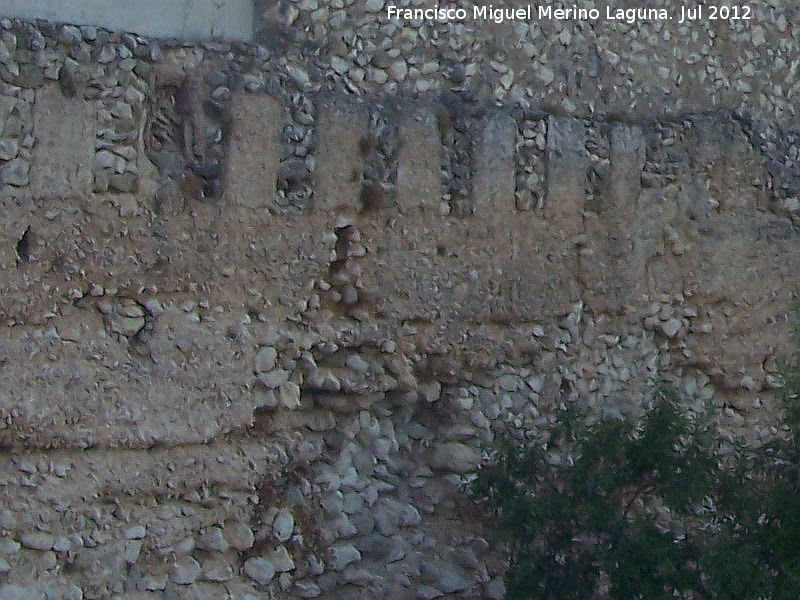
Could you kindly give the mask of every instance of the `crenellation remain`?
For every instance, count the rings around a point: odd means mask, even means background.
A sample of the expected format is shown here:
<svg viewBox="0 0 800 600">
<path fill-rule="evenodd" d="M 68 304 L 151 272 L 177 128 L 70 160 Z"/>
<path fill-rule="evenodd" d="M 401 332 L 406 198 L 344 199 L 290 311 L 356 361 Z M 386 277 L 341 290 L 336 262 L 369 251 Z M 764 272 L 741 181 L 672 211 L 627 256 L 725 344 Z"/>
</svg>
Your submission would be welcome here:
<svg viewBox="0 0 800 600">
<path fill-rule="evenodd" d="M 631 61 L 606 36 L 615 28 L 528 26 L 515 37 L 498 24 L 485 45 L 471 26 L 387 23 L 380 0 L 361 4 L 306 2 L 258 6 L 263 44 L 210 43 L 178 45 L 102 28 L 0 19 L 0 451 L 0 598 L 345 598 L 503 598 L 504 562 L 463 500 L 461 488 L 503 434 L 548 446 L 548 461 L 571 460 L 552 438 L 561 407 L 572 406 L 588 420 L 642 417 L 657 383 L 669 380 L 686 408 L 709 416 L 724 448 L 761 443 L 776 435 L 780 357 L 789 350 L 798 277 L 798 134 L 772 109 L 740 109 L 742 74 L 715 61 L 702 88 L 695 73 L 707 53 L 671 29 L 671 45 L 687 52 L 669 68 L 638 52 L 645 39 L 665 39 L 642 26 L 626 29 Z M 652 78 L 673 89 L 678 80 L 695 83 L 680 111 L 676 94 L 654 100 Z M 730 78 L 731 111 L 708 91 Z M 649 64 L 638 87 L 620 81 L 634 64 Z M 772 14 L 753 27 L 769 31 Z M 770 74 L 787 74 L 776 58 Z M 591 35 L 599 42 L 581 55 Z"/>
</svg>

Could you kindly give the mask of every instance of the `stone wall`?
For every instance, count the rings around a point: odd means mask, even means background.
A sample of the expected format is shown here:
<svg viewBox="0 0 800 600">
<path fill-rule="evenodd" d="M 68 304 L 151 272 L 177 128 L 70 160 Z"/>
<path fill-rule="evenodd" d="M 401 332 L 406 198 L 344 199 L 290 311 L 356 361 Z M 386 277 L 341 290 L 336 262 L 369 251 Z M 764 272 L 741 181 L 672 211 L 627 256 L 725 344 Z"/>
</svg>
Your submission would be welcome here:
<svg viewBox="0 0 800 600">
<path fill-rule="evenodd" d="M 447 42 L 490 70 L 463 65 L 443 51 L 435 28 L 408 26 L 383 54 L 371 46 L 369 14 L 305 2 L 265 10 L 261 45 L 173 45 L 89 27 L 0 20 L 0 200 L 4 217 L 0 231 L 0 598 L 502 598 L 503 563 L 460 490 L 501 433 L 547 443 L 551 461 L 571 460 L 549 431 L 561 406 L 576 404 L 589 419 L 641 416 L 655 382 L 666 378 L 679 390 L 687 411 L 709 412 L 724 444 L 741 437 L 755 444 L 777 434 L 776 359 L 788 350 L 797 270 L 797 132 L 784 122 L 791 104 L 761 103 L 754 87 L 720 104 L 710 95 L 684 113 L 666 97 L 628 112 L 592 111 L 596 85 L 563 89 L 558 78 L 575 76 L 545 57 L 537 68 L 509 67 L 454 29 Z M 757 44 L 756 27 L 789 29 L 777 48 L 793 48 L 795 30 L 774 10 L 751 31 L 755 61 L 776 51 Z M 550 80 L 541 93 L 517 99 L 508 70 Z M 546 35 L 567 49 L 589 34 L 577 24 Z M 606 84 L 619 101 L 651 94 L 615 84 L 616 70 Z M 298 43 L 300 32 L 323 38 L 317 45 Z M 500 44 L 516 25 L 491 38 Z M 426 53 L 443 53 L 435 65 Z"/>
</svg>

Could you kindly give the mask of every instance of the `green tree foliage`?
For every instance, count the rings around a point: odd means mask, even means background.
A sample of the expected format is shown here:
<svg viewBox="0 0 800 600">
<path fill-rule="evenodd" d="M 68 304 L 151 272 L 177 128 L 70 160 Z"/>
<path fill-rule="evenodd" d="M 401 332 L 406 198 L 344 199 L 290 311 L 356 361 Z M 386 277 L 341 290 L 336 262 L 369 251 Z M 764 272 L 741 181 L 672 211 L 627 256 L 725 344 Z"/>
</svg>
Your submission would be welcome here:
<svg viewBox="0 0 800 600">
<path fill-rule="evenodd" d="M 676 395 L 666 388 L 658 391 L 653 407 L 638 428 L 620 420 L 577 428 L 578 416 L 568 412 L 559 422 L 567 442 L 572 441 L 571 461 L 549 460 L 547 449 L 532 442 L 505 441 L 490 464 L 482 469 L 468 491 L 481 505 L 496 541 L 508 550 L 507 596 L 508 600 L 668 599 L 795 600 L 800 597 L 800 443 L 799 374 L 786 375 L 787 437 L 754 451 L 742 446 L 722 458 L 709 428 L 680 414 Z"/>
</svg>

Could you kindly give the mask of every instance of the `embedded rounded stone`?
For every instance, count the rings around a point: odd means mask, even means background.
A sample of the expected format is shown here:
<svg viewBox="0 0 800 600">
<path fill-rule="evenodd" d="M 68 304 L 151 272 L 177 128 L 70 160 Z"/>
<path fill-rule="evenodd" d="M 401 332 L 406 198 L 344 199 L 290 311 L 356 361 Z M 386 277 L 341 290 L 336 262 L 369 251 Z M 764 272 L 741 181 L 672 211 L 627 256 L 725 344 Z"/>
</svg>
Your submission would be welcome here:
<svg viewBox="0 0 800 600">
<path fill-rule="evenodd" d="M 464 473 L 474 470 L 481 462 L 481 453 L 476 449 L 459 442 L 449 442 L 440 445 L 435 448 L 432 454 L 430 464 L 433 469 L 440 470 L 447 470 L 459 473 Z"/>
<path fill-rule="evenodd" d="M 397 515 L 397 521 L 399 526 L 403 527 L 416 526 L 421 522 L 421 517 L 418 510 L 412 504 L 406 504 L 401 506 Z"/>
<path fill-rule="evenodd" d="M 391 64 L 389 68 L 389 73 L 394 80 L 399 81 L 404 80 L 408 72 L 408 68 L 404 60 L 398 60 Z"/>
<path fill-rule="evenodd" d="M 118 316 L 111 320 L 111 329 L 117 333 L 128 336 L 132 336 L 139 332 L 145 325 L 145 319 L 141 317 L 134 318 L 130 317 Z"/>
<path fill-rule="evenodd" d="M 277 354 L 275 349 L 271 347 L 265 347 L 260 350 L 256 356 L 256 372 L 262 373 L 271 371 L 276 368 Z"/>
<path fill-rule="evenodd" d="M 278 399 L 281 406 L 289 410 L 295 410 L 300 407 L 301 397 L 300 387 L 295 383 L 290 381 L 285 381 L 278 386 Z"/>
<path fill-rule="evenodd" d="M 322 594 L 321 588 L 312 581 L 308 580 L 306 581 L 297 581 L 295 584 L 297 594 L 302 598 L 316 598 Z"/>
<path fill-rule="evenodd" d="M 124 537 L 129 540 L 142 539 L 145 537 L 147 532 L 145 527 L 140 525 L 136 525 L 129 528 L 124 531 Z"/>
<path fill-rule="evenodd" d="M 290 373 L 288 371 L 281 369 L 277 369 L 266 373 L 259 373 L 258 380 L 266 389 L 275 389 L 280 387 L 284 383 L 288 381 Z"/>
<path fill-rule="evenodd" d="M 503 374 L 498 380 L 498 384 L 503 391 L 511 392 L 516 391 L 519 387 L 520 382 L 520 378 L 516 375 L 510 374 Z"/>
<path fill-rule="evenodd" d="M 41 532 L 23 534 L 19 539 L 23 547 L 42 551 L 51 549 L 55 539 L 49 534 Z"/>
<path fill-rule="evenodd" d="M 424 585 L 417 588 L 416 597 L 417 600 L 434 600 L 443 596 L 444 595 L 442 591 L 434 587 L 426 585 Z"/>
<path fill-rule="evenodd" d="M 663 332 L 667 337 L 672 338 L 681 330 L 682 324 L 680 320 L 673 317 L 666 321 L 665 323 L 661 324 L 661 328 Z"/>
<path fill-rule="evenodd" d="M 274 566 L 270 561 L 263 557 L 252 557 L 245 562 L 244 569 L 246 575 L 257 582 L 262 585 L 266 585 L 271 582 L 275 575 L 276 571 Z"/>
<path fill-rule="evenodd" d="M 235 522 L 225 527 L 224 534 L 225 540 L 235 549 L 241 552 L 247 550 L 253 546 L 254 542 L 254 536 L 251 528 L 246 523 L 240 522 Z"/>
<path fill-rule="evenodd" d="M 224 560 L 208 560 L 204 562 L 203 569 L 203 578 L 209 581 L 220 582 L 229 581 L 233 576 L 233 570 L 230 564 Z"/>
<path fill-rule="evenodd" d="M 333 569 L 340 572 L 344 570 L 348 565 L 361 560 L 362 556 L 358 549 L 352 544 L 332 546 L 329 551 L 330 559 L 330 564 Z"/>
<path fill-rule="evenodd" d="M 113 169 L 116 163 L 116 159 L 113 153 L 107 150 L 99 150 L 95 155 L 94 163 L 96 167 L 103 169 Z"/>
<path fill-rule="evenodd" d="M 438 585 L 443 592 L 447 594 L 455 593 L 464 590 L 469 587 L 469 583 L 460 575 L 451 571 L 443 571 L 438 581 Z"/>
<path fill-rule="evenodd" d="M 10 160 L 16 157 L 19 153 L 19 141 L 15 139 L 5 139 L 0 141 L 0 160 Z"/>
<path fill-rule="evenodd" d="M 18 158 L 8 161 L 0 170 L 0 182 L 17 187 L 27 186 L 29 182 L 29 178 L 30 164 L 24 159 Z"/>
<path fill-rule="evenodd" d="M 284 546 L 280 546 L 273 551 L 267 554 L 267 559 L 271 562 L 274 567 L 276 572 L 280 573 L 294 570 L 295 566 L 292 558 Z"/>
<path fill-rule="evenodd" d="M 347 357 L 345 361 L 345 365 L 349 368 L 355 371 L 361 373 L 366 373 L 369 369 L 369 363 L 363 358 L 357 354 L 352 354 Z"/>
<path fill-rule="evenodd" d="M 222 530 L 218 527 L 211 527 L 204 530 L 199 537 L 197 545 L 199 549 L 223 552 L 228 549 L 229 545 L 224 536 Z"/>
<path fill-rule="evenodd" d="M 174 583 L 182 585 L 189 585 L 194 583 L 200 575 L 202 570 L 198 562 L 189 555 L 178 560 L 174 566 L 170 579 Z"/>
<path fill-rule="evenodd" d="M 281 508 L 277 514 L 273 523 L 273 532 L 278 541 L 283 542 L 287 541 L 291 537 L 294 527 L 294 519 L 290 511 L 285 508 Z"/>
</svg>

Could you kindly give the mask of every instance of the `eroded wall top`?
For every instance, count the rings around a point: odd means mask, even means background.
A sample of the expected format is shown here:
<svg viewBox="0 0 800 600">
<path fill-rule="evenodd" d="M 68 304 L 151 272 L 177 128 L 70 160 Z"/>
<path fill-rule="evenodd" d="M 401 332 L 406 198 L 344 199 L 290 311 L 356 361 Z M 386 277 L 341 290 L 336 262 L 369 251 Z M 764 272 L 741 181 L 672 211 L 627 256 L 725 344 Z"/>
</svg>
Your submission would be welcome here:
<svg viewBox="0 0 800 600">
<path fill-rule="evenodd" d="M 529 105 L 582 116 L 643 117 L 677 115 L 723 108 L 744 110 L 768 121 L 790 122 L 797 98 L 798 34 L 796 9 L 791 2 L 772 0 L 715 8 L 709 5 L 698 8 L 675 0 L 661 0 L 630 9 L 626 3 L 582 1 L 571 3 L 485 3 L 468 0 L 439 4 L 431 1 L 263 0 L 190 1 L 163 3 L 147 0 L 121 4 L 105 0 L 75 0 L 63 2 L 5 0 L 0 10 L 6 16 L 102 26 L 156 38 L 189 41 L 211 40 L 255 42 L 279 51 L 298 79 L 332 83 L 353 94 L 429 94 L 460 87 L 484 102 Z M 449 11 L 423 14 L 408 12 L 436 8 Z"/>
<path fill-rule="evenodd" d="M 647 14 L 614 20 L 616 7 L 627 7 L 629 3 L 577 1 L 567 7 L 598 10 L 601 18 L 539 19 L 538 10 L 558 3 L 532 3 L 532 18 L 497 21 L 482 17 L 482 8 L 526 7 L 525 3 L 488 3 L 464 1 L 441 5 L 465 8 L 467 19 L 420 20 L 388 17 L 390 8 L 432 8 L 435 2 L 371 0 L 367 2 L 303 0 L 289 3 L 261 2 L 257 10 L 263 21 L 256 26 L 258 40 L 266 44 L 280 44 L 288 63 L 304 71 L 310 69 L 343 76 L 344 86 L 355 92 L 423 93 L 461 86 L 485 101 L 539 105 L 572 114 L 649 117 L 726 108 L 747 110 L 768 120 L 791 120 L 797 98 L 798 32 L 796 10 L 789 1 L 752 2 L 734 15 L 750 19 L 722 19 L 707 6 L 696 20 L 689 20 L 685 3 L 669 0 L 649 2 Z"/>
</svg>

